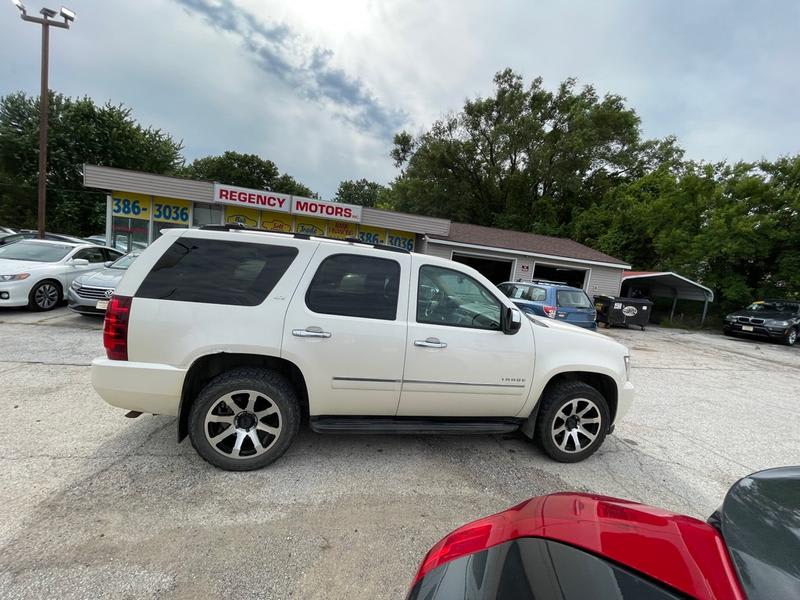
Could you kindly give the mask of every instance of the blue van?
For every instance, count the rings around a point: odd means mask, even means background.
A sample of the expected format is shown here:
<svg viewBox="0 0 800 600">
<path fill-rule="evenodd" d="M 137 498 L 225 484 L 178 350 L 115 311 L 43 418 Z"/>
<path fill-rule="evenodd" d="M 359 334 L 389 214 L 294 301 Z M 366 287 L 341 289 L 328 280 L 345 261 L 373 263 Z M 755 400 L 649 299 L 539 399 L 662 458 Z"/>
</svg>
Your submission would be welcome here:
<svg viewBox="0 0 800 600">
<path fill-rule="evenodd" d="M 542 280 L 535 280 L 531 282 L 508 282 L 502 283 L 497 287 L 507 296 L 523 311 L 531 314 L 561 320 L 574 325 L 593 330 L 597 328 L 595 306 L 583 289 L 570 286 L 564 283 Z"/>
</svg>

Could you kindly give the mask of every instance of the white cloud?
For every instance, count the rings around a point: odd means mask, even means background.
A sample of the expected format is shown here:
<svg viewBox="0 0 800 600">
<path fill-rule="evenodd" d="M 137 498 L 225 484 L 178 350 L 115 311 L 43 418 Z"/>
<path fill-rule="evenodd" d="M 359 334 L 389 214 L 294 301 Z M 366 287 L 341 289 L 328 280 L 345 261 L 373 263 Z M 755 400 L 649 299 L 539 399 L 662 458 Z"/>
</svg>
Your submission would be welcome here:
<svg viewBox="0 0 800 600">
<path fill-rule="evenodd" d="M 417 131 L 449 110 L 458 109 L 466 97 L 490 93 L 492 74 L 509 65 L 530 79 L 541 74 L 550 88 L 572 75 L 602 92 L 621 93 L 640 114 L 646 136 L 677 135 L 690 157 L 709 160 L 771 157 L 800 151 L 800 119 L 795 118 L 800 82 L 794 75 L 800 40 L 795 34 L 800 5 L 790 1 L 735 3 L 718 0 L 705 3 L 574 0 L 570 2 L 515 0 L 443 2 L 384 0 L 144 0 L 122 3 L 73 0 L 78 17 L 71 31 L 52 32 L 51 87 L 61 92 L 128 104 L 142 123 L 155 125 L 184 140 L 189 159 L 230 149 L 261 154 L 328 198 L 342 179 L 365 177 L 385 182 L 395 174 L 388 155 L 393 131 L 403 126 Z M 0 95 L 20 89 L 38 92 L 39 30 L 17 19 L 10 3 L 0 21 Z M 209 13 L 220 23 L 211 27 Z"/>
</svg>

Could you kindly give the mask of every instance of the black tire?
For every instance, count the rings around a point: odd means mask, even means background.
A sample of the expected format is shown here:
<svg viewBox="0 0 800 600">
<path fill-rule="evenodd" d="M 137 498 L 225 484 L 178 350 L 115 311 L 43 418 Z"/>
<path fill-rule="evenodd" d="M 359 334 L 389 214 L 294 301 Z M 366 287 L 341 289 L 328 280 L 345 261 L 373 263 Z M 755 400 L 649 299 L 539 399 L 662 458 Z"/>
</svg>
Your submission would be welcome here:
<svg viewBox="0 0 800 600">
<path fill-rule="evenodd" d="M 535 436 L 547 454 L 556 461 L 567 463 L 579 462 L 589 457 L 600 448 L 606 436 L 610 423 L 610 413 L 607 402 L 598 390 L 584 382 L 573 381 L 556 384 L 545 392 L 537 419 Z M 568 420 L 574 415 L 576 419 L 572 421 Z M 599 419 L 599 423 L 594 423 L 594 419 Z M 563 419 L 565 412 L 568 418 Z M 582 411 L 584 416 L 578 416 Z"/>
<path fill-rule="evenodd" d="M 31 290 L 29 294 L 29 299 L 28 308 L 33 311 L 39 312 L 50 311 L 57 307 L 63 301 L 63 292 L 60 283 L 55 280 L 48 279 L 37 283 Z"/>
<path fill-rule="evenodd" d="M 207 384 L 195 399 L 189 414 L 189 437 L 194 448 L 203 459 L 220 469 L 232 471 L 248 471 L 264 467 L 280 457 L 289 447 L 299 429 L 300 411 L 295 391 L 288 381 L 277 372 L 256 368 L 239 368 L 221 374 Z M 258 447 L 252 436 L 258 441 Z"/>
<path fill-rule="evenodd" d="M 789 332 L 785 338 L 784 337 L 783 343 L 788 346 L 793 346 L 797 342 L 798 334 L 798 329 L 793 327 Z"/>
</svg>

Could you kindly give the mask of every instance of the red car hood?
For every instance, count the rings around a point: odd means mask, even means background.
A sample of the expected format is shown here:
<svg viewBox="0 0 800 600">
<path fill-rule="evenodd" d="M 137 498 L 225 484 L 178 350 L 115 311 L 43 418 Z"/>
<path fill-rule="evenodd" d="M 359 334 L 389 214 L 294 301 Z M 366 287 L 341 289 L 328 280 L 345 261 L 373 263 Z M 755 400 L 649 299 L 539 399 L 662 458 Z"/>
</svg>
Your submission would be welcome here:
<svg viewBox="0 0 800 600">
<path fill-rule="evenodd" d="M 596 495 L 565 493 L 533 498 L 501 513 L 474 522 L 456 530 L 433 547 L 423 562 L 415 582 L 436 567 L 451 560 L 457 555 L 464 555 L 481 545 L 486 548 L 518 538 L 537 537 L 554 540 L 580 548 L 644 574 L 688 595 L 703 600 L 746 600 L 725 545 L 718 531 L 703 521 L 634 502 Z"/>
</svg>

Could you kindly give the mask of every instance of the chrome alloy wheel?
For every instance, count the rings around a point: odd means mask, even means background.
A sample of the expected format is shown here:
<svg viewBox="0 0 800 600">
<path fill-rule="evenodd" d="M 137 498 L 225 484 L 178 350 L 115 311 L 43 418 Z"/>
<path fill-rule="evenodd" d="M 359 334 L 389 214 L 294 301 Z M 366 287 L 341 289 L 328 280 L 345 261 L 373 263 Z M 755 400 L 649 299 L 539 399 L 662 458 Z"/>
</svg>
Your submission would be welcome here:
<svg viewBox="0 0 800 600">
<path fill-rule="evenodd" d="M 790 346 L 795 344 L 797 340 L 797 330 L 795 329 L 791 329 L 787 337 L 787 342 Z"/>
<path fill-rule="evenodd" d="M 278 439 L 282 430 L 283 420 L 278 406 L 265 394 L 251 390 L 237 390 L 221 397 L 213 403 L 205 418 L 204 430 L 207 441 L 219 453 L 229 458 L 238 459 L 248 459 L 266 452 Z"/>
<path fill-rule="evenodd" d="M 37 306 L 38 307 L 45 310 L 52 308 L 57 303 L 59 295 L 59 291 L 55 284 L 45 282 L 39 286 L 34 293 L 34 301 Z"/>
<path fill-rule="evenodd" d="M 584 398 L 574 398 L 565 403 L 556 414 L 551 427 L 551 437 L 556 446 L 565 453 L 577 453 L 583 451 L 593 444 L 603 426 L 601 413 L 594 401 Z"/>
</svg>

